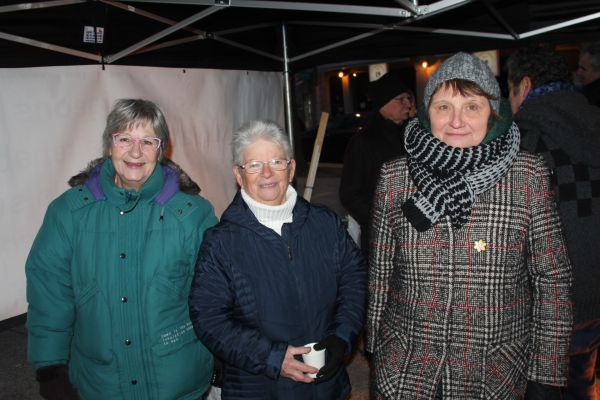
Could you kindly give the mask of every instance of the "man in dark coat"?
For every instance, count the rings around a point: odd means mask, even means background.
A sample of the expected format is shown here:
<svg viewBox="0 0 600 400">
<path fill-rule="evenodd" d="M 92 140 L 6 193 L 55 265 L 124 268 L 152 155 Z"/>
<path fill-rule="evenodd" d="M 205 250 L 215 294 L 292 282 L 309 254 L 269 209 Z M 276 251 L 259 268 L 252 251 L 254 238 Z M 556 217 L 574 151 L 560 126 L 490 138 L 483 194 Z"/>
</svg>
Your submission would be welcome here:
<svg viewBox="0 0 600 400">
<path fill-rule="evenodd" d="M 580 78 L 582 83 L 584 86 L 583 93 L 588 99 L 589 103 L 600 107 L 600 41 L 583 50 L 580 56 L 579 63 L 579 67 L 576 73 Z"/>
<path fill-rule="evenodd" d="M 552 171 L 552 181 L 566 235 L 574 276 L 573 296 L 574 302 L 574 320 L 573 335 L 570 349 L 568 386 L 563 392 L 563 399 L 596 399 L 594 381 L 595 377 L 594 368 L 600 344 L 600 291 L 597 286 L 600 281 L 600 247 L 598 241 L 600 224 L 600 108 L 589 104 L 585 96 L 573 90 L 572 75 L 566 62 L 556 50 L 545 46 L 534 46 L 520 49 L 507 60 L 508 79 L 512 112 L 522 135 L 521 147 L 533 153 L 540 153 Z"/>
<path fill-rule="evenodd" d="M 405 123 L 408 119 L 411 106 L 411 95 L 408 87 L 393 74 L 388 73 L 368 85 L 374 112 L 372 119 L 362 130 L 353 137 L 346 150 L 339 192 L 340 201 L 352 218 L 357 221 L 361 229 L 361 250 L 366 258 L 368 254 L 368 243 L 371 215 L 372 203 L 382 163 L 404 154 L 403 134 Z"/>
</svg>

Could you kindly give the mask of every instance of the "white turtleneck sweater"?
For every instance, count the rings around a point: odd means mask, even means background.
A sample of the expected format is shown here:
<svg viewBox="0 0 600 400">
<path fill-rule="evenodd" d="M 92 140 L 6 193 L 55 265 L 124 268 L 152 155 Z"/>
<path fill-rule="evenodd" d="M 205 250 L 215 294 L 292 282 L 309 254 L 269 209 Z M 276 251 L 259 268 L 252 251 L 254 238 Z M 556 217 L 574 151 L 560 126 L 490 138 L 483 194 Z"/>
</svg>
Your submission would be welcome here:
<svg viewBox="0 0 600 400">
<path fill-rule="evenodd" d="M 281 236 L 281 229 L 283 224 L 292 222 L 293 218 L 292 211 L 296 203 L 297 197 L 297 191 L 289 184 L 286 193 L 286 200 L 283 204 L 276 206 L 265 205 L 254 200 L 241 188 L 241 194 L 243 199 L 246 203 L 259 222 L 265 226 L 273 230 Z"/>
</svg>

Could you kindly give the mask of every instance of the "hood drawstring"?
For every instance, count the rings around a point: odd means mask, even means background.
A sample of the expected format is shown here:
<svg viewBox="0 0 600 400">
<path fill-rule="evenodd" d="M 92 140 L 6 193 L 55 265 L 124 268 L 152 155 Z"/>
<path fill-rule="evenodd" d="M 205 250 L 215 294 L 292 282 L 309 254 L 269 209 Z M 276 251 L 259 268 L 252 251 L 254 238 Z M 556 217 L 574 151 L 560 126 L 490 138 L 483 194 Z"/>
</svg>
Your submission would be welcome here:
<svg viewBox="0 0 600 400">
<path fill-rule="evenodd" d="M 163 218 L 165 206 L 162 206 L 161 213 L 159 220 L 159 222 L 162 222 L 163 220 Z"/>
</svg>

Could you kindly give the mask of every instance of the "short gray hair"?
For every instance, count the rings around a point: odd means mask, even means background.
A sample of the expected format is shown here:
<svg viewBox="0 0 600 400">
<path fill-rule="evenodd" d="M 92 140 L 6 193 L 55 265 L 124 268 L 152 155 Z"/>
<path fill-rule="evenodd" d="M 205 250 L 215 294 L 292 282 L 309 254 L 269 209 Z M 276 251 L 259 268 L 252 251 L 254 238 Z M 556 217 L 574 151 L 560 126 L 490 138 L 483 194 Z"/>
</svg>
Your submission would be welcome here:
<svg viewBox="0 0 600 400">
<path fill-rule="evenodd" d="M 115 101 L 111 110 L 107 118 L 106 126 L 102 136 L 103 150 L 103 157 L 109 157 L 113 143 L 111 135 L 117 133 L 130 130 L 137 127 L 149 124 L 152 128 L 156 137 L 162 141 L 159 151 L 158 159 L 159 163 L 163 158 L 168 146 L 169 136 L 169 131 L 163 110 L 159 105 L 152 101 L 141 99 L 120 99 Z"/>
<path fill-rule="evenodd" d="M 243 161 L 243 152 L 248 146 L 259 140 L 264 140 L 275 144 L 283 149 L 288 160 L 293 158 L 293 153 L 289 138 L 281 127 L 275 122 L 268 120 L 255 120 L 243 124 L 234 134 L 231 143 L 231 147 L 234 165 L 239 166 Z"/>
<path fill-rule="evenodd" d="M 581 52 L 580 58 L 587 53 L 587 55 L 588 53 L 590 58 L 592 69 L 595 71 L 600 71 L 600 42 L 596 42 L 585 49 Z"/>
</svg>

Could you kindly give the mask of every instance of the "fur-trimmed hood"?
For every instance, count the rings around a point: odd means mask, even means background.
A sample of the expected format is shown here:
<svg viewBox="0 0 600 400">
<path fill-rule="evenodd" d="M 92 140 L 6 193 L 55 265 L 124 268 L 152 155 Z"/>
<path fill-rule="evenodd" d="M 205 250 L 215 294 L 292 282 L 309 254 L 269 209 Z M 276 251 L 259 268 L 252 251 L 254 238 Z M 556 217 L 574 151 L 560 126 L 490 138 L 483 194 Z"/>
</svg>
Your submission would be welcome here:
<svg viewBox="0 0 600 400">
<path fill-rule="evenodd" d="M 201 190 L 199 186 L 194 182 L 180 166 L 168 158 L 164 157 L 160 164 L 173 170 L 177 175 L 179 179 L 179 190 L 184 193 L 189 194 L 199 194 Z M 68 184 L 72 187 L 84 184 L 93 169 L 106 161 L 107 157 L 102 157 L 91 161 L 80 173 L 70 178 Z"/>
</svg>

